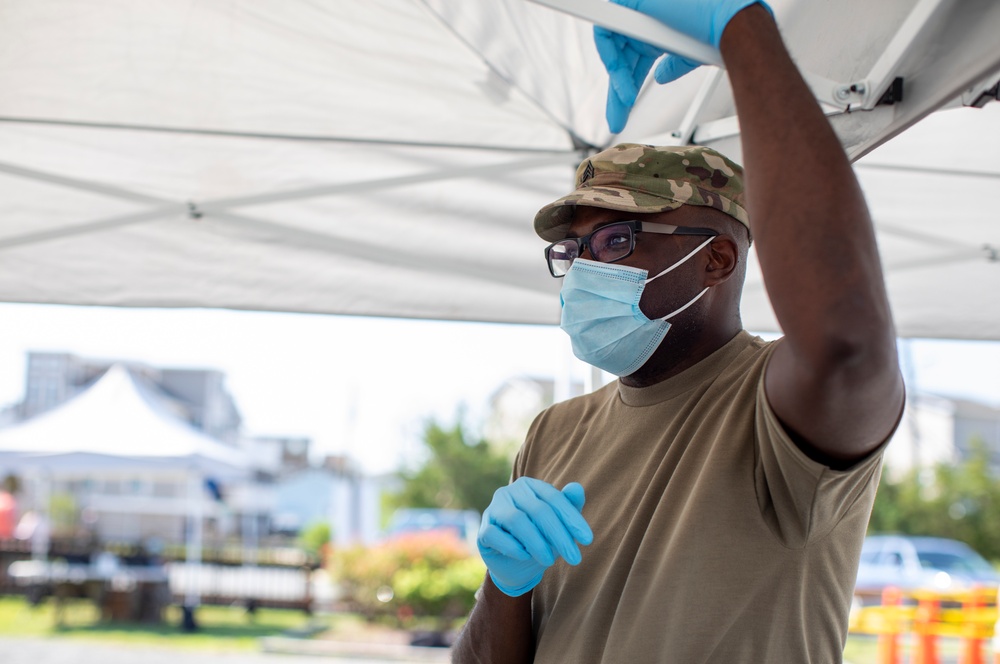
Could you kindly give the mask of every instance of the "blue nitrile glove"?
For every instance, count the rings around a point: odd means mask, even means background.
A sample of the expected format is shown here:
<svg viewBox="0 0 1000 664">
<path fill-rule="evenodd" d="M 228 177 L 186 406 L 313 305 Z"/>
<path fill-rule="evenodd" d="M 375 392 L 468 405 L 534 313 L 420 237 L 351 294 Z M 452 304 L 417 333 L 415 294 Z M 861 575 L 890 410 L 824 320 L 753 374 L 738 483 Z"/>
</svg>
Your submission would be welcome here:
<svg viewBox="0 0 1000 664">
<path fill-rule="evenodd" d="M 578 565 L 582 557 L 576 542 L 587 546 L 594 539 L 591 530 L 581 513 L 585 500 L 583 487 L 578 483 L 569 483 L 561 492 L 546 482 L 532 478 L 523 477 L 495 492 L 493 500 L 484 514 L 478 537 L 478 547 L 494 584 L 508 596 L 517 597 L 527 592 L 539 583 L 545 570 L 561 555 L 570 565 Z"/>
<path fill-rule="evenodd" d="M 596 47 L 610 77 L 606 116 L 612 133 L 618 133 L 624 129 L 630 111 L 653 62 L 665 54 L 663 50 L 596 26 L 594 32 Z M 610 0 L 615 3 L 644 13 L 672 28 L 717 48 L 726 25 L 736 13 L 750 5 L 760 4 L 773 14 L 769 6 L 761 0 Z M 672 54 L 667 54 L 659 63 L 654 73 L 655 80 L 660 84 L 672 81 L 700 66 L 698 62 Z"/>
</svg>

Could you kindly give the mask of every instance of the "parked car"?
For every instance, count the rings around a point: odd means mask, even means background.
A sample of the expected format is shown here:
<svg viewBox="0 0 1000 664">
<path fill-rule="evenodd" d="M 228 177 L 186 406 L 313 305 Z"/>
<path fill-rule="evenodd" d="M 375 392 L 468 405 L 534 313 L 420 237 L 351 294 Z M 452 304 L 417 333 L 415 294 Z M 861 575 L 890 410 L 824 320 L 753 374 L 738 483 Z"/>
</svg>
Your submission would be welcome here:
<svg viewBox="0 0 1000 664">
<path fill-rule="evenodd" d="M 394 512 L 390 520 L 386 533 L 387 538 L 391 539 L 403 535 L 415 533 L 438 532 L 446 532 L 451 534 L 471 548 L 474 545 L 480 523 L 480 514 L 474 510 L 426 509 L 399 509 Z"/>
<path fill-rule="evenodd" d="M 895 535 L 875 535 L 865 538 L 855 588 L 855 595 L 866 604 L 878 603 L 884 588 L 893 586 L 905 591 L 928 589 L 948 592 L 959 591 L 976 586 L 996 588 L 1000 585 L 1000 573 L 985 559 L 965 543 L 952 539 Z"/>
</svg>

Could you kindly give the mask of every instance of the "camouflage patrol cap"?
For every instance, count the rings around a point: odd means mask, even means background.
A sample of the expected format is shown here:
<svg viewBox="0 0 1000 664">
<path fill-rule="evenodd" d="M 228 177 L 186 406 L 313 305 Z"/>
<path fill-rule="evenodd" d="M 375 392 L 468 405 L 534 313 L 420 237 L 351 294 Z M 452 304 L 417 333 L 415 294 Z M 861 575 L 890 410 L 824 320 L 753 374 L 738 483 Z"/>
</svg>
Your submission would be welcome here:
<svg viewBox="0 0 1000 664">
<path fill-rule="evenodd" d="M 744 189 L 742 168 L 716 151 L 702 146 L 678 146 L 662 147 L 625 143 L 605 150 L 585 160 L 576 171 L 576 191 L 543 207 L 535 216 L 534 229 L 543 240 L 556 241 L 565 238 L 572 220 L 575 206 L 586 206 L 642 213 L 653 213 L 676 209 L 683 205 L 708 206 L 724 212 L 749 228 Z"/>
</svg>

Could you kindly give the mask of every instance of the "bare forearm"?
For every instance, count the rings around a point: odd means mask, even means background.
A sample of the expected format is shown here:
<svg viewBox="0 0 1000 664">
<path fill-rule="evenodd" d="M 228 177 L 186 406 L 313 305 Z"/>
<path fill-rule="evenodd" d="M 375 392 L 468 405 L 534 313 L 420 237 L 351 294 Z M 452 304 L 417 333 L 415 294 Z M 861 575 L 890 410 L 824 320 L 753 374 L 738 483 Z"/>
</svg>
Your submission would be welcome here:
<svg viewBox="0 0 1000 664">
<path fill-rule="evenodd" d="M 863 195 L 839 140 L 783 46 L 776 24 L 760 6 L 754 6 L 736 15 L 724 32 L 721 48 L 729 72 L 740 121 L 752 227 L 768 293 L 789 343 L 793 345 L 824 344 L 827 338 L 853 329 L 859 338 L 893 344 L 894 337 L 872 225 Z"/>
<path fill-rule="evenodd" d="M 895 350 L 895 336 L 871 219 L 859 185 L 840 142 L 785 49 L 773 19 L 758 5 L 736 14 L 724 32 L 720 47 L 729 73 L 740 122 L 750 218 L 765 285 L 785 338 L 772 357 L 765 376 L 767 393 L 774 410 L 804 448 L 820 460 L 848 464 L 864 456 L 889 435 L 901 407 L 903 391 Z"/>
<path fill-rule="evenodd" d="M 534 637 L 531 619 L 531 592 L 513 599 L 498 590 L 487 575 L 481 595 L 457 641 L 452 650 L 452 661 L 458 664 L 521 664 L 533 662 Z"/>
</svg>

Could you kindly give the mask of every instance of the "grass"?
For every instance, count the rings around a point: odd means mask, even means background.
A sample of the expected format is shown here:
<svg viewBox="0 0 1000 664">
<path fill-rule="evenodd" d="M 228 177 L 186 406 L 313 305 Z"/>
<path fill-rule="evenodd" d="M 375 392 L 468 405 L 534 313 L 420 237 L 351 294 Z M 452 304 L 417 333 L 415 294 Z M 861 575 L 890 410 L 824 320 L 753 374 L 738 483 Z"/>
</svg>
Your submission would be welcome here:
<svg viewBox="0 0 1000 664">
<path fill-rule="evenodd" d="M 180 607 L 168 606 L 163 624 L 155 625 L 101 621 L 99 613 L 90 602 L 79 600 L 67 602 L 62 626 L 57 626 L 53 602 L 49 599 L 34 608 L 21 597 L 0 597 L 0 636 L 71 639 L 131 646 L 148 646 L 207 651 L 249 651 L 259 649 L 259 638 L 299 632 L 311 632 L 317 624 L 328 636 L 337 635 L 353 640 L 384 637 L 384 633 L 356 616 L 344 615 L 310 617 L 297 610 L 259 609 L 252 618 L 240 607 L 201 606 L 196 613 L 199 631 L 192 633 L 182 632 Z M 852 633 L 848 638 L 844 652 L 844 661 L 853 664 L 878 664 L 877 637 Z M 960 648 L 956 639 L 941 639 L 940 653 L 956 655 Z M 913 653 L 904 641 L 903 653 Z"/>
<path fill-rule="evenodd" d="M 847 639 L 846 645 L 844 651 L 844 661 L 853 664 L 878 664 L 877 655 L 877 642 L 875 638 L 864 635 L 856 635 L 850 634 Z"/>
<path fill-rule="evenodd" d="M 848 636 L 844 652 L 844 661 L 853 664 L 881 664 L 878 658 L 878 637 L 873 635 L 859 634 L 852 634 Z M 959 639 L 951 638 L 938 638 L 937 655 L 957 658 L 962 649 L 962 644 Z M 915 646 L 912 641 L 912 636 L 905 636 L 901 639 L 899 651 L 903 662 L 915 661 Z M 984 647 L 984 657 L 988 650 Z"/>
<path fill-rule="evenodd" d="M 317 620 L 295 610 L 259 609 L 251 618 L 242 607 L 201 606 L 195 614 L 199 630 L 193 633 L 183 632 L 180 626 L 182 615 L 179 607 L 171 606 L 166 610 L 164 623 L 149 624 L 114 622 L 101 622 L 99 613 L 91 603 L 82 600 L 67 602 L 62 626 L 57 626 L 53 602 L 48 600 L 33 608 L 21 597 L 0 597 L 0 636 L 12 636 L 79 639 L 118 644 L 208 650 L 244 651 L 259 649 L 258 638 L 278 635 L 291 631 L 305 630 Z M 323 618 L 325 628 L 331 620 Z"/>
</svg>

